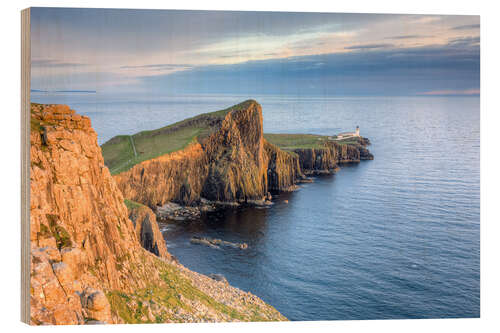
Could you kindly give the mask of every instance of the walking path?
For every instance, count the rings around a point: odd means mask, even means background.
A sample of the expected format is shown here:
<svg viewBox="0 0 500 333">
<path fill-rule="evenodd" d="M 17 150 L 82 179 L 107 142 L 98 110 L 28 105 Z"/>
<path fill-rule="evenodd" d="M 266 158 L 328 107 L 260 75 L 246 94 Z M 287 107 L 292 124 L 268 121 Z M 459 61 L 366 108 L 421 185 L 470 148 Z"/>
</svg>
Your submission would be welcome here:
<svg viewBox="0 0 500 333">
<path fill-rule="evenodd" d="M 135 146 L 133 139 L 133 137 L 131 136 L 129 136 L 131 144 L 132 145 L 135 157 L 137 157 L 137 154 Z"/>
</svg>

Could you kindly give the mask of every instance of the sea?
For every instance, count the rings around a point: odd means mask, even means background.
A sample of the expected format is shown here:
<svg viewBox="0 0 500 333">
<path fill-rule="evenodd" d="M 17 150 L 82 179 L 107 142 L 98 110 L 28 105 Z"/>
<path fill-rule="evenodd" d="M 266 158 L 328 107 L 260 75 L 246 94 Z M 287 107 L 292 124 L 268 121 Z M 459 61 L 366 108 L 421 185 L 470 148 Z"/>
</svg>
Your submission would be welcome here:
<svg viewBox="0 0 500 333">
<path fill-rule="evenodd" d="M 272 305 L 291 321 L 480 317 L 480 97 L 449 97 L 429 96 L 407 97 L 367 97 L 196 95 L 159 96 L 74 93 L 32 93 L 32 102 L 68 104 L 79 113 L 90 117 L 100 144 L 119 134 L 132 134 L 142 130 L 155 129 L 198 114 L 222 109 L 250 98 L 262 104 L 265 133 L 306 133 L 328 135 L 360 128 L 361 135 L 370 139 L 374 160 L 344 166 L 335 175 L 318 177 L 291 193 L 274 193 L 272 207 L 240 208 L 210 213 L 191 223 L 164 223 L 160 225 L 169 251 L 187 268 L 205 274 L 223 274 L 231 285 L 253 293 Z M 249 244 L 246 250 L 228 248 L 216 249 L 189 243 L 193 235 Z"/>
</svg>

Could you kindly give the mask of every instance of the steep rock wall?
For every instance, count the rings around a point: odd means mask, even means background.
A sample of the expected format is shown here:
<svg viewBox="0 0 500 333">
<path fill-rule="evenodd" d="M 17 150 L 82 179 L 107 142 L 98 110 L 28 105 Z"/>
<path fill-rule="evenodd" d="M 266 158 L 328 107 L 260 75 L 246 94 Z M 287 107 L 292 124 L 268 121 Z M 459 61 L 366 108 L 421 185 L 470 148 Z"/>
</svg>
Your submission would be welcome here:
<svg viewBox="0 0 500 333">
<path fill-rule="evenodd" d="M 326 148 L 314 149 L 316 148 L 297 149 L 293 151 L 299 156 L 299 161 L 301 169 L 304 173 L 309 175 L 314 174 L 329 173 L 333 173 L 337 168 L 337 152 L 335 149 L 331 149 L 324 147 Z"/>
<path fill-rule="evenodd" d="M 280 149 L 276 146 L 264 140 L 265 154 L 267 162 L 267 171 L 268 189 L 276 191 L 285 191 L 292 190 L 297 182 L 305 177 L 301 168 L 298 155 L 291 154 Z"/>
<path fill-rule="evenodd" d="M 268 190 L 267 171 L 267 157 L 264 150 L 263 125 L 261 106 L 254 101 L 249 101 L 245 108 L 229 112 L 220 123 L 214 123 L 215 128 L 206 138 L 200 139 L 201 143 L 194 143 L 183 150 L 168 154 L 137 164 L 129 170 L 114 176 L 118 186 L 126 198 L 139 202 L 153 208 L 169 201 L 174 201 L 189 205 L 203 198 L 214 201 L 242 201 L 260 199 L 266 195 Z"/>
<path fill-rule="evenodd" d="M 103 288 L 126 290 L 139 286 L 135 281 L 128 282 L 129 273 L 125 266 L 123 270 L 117 269 L 120 259 L 140 249 L 132 224 L 128 218 L 122 196 L 103 161 L 97 141 L 97 135 L 91 127 L 89 119 L 76 114 L 66 106 L 61 105 L 45 107 L 35 105 L 32 110 L 31 155 L 30 183 L 31 189 L 30 202 L 31 206 L 30 223 L 32 258 L 31 274 L 32 300 L 32 322 L 65 323 L 82 323 L 89 318 L 110 322 L 117 322 L 109 313 L 109 305 L 103 295 Z M 84 306 L 92 303 L 82 301 L 86 290 L 99 296 L 101 313 L 91 313 Z"/>
<path fill-rule="evenodd" d="M 242 201 L 263 198 L 267 192 L 267 177 L 263 144 L 263 120 L 261 107 L 256 101 L 251 101 L 245 109 L 229 112 L 223 121 L 220 128 L 203 143 L 203 148 L 207 154 L 209 166 L 208 175 L 201 194 L 205 198 L 216 201 Z"/>
<path fill-rule="evenodd" d="M 156 221 L 156 216 L 152 210 L 146 206 L 138 204 L 133 204 L 128 207 L 129 217 L 134 225 L 137 237 L 143 248 L 160 257 L 170 259 L 171 257 L 167 250 L 166 244 Z"/>
<path fill-rule="evenodd" d="M 363 159 L 373 159 L 373 155 L 366 149 L 365 145 L 369 144 L 368 140 L 360 137 L 360 143 L 356 144 L 340 144 L 336 142 L 328 142 L 321 148 L 315 148 L 295 149 L 294 152 L 298 155 L 300 167 L 304 174 L 310 175 L 319 174 L 330 174 L 336 172 L 338 169 L 338 165 L 344 163 L 356 163 Z"/>
<path fill-rule="evenodd" d="M 117 323 L 222 321 L 245 320 L 287 320 L 281 314 L 258 298 L 250 294 L 192 272 L 165 257 L 161 258 L 144 249 L 138 240 L 149 224 L 154 235 L 158 227 L 150 217 L 146 224 L 144 216 L 137 215 L 136 228 L 129 218 L 122 194 L 104 164 L 96 134 L 90 125 L 90 119 L 77 114 L 67 106 L 31 104 L 30 229 L 31 260 L 30 269 L 30 307 L 32 324 L 82 324 L 94 322 Z M 159 255 L 165 254 L 166 250 L 157 245 Z M 136 231 L 140 221 L 141 231 Z"/>
<path fill-rule="evenodd" d="M 199 199 L 202 190 L 208 174 L 207 156 L 200 143 L 195 143 L 180 151 L 158 157 L 138 164 L 129 170 L 114 176 L 116 183 L 126 198 L 143 204 L 152 207 L 161 206 L 166 202 L 175 200 L 186 204 L 190 204 Z"/>
</svg>

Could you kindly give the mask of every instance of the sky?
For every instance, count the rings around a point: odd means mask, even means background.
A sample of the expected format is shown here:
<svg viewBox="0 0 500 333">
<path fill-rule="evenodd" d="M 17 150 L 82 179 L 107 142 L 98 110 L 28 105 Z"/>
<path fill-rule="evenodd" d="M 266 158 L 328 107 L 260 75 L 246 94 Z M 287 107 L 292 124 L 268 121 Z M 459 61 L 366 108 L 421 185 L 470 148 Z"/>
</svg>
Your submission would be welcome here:
<svg viewBox="0 0 500 333">
<path fill-rule="evenodd" d="M 480 87 L 480 16 L 414 15 L 205 11 L 33 8 L 31 14 L 32 89 L 47 91 L 81 90 L 102 93 L 131 93 L 180 94 L 184 93 L 245 94 L 315 94 L 331 96 L 478 95 Z"/>
</svg>

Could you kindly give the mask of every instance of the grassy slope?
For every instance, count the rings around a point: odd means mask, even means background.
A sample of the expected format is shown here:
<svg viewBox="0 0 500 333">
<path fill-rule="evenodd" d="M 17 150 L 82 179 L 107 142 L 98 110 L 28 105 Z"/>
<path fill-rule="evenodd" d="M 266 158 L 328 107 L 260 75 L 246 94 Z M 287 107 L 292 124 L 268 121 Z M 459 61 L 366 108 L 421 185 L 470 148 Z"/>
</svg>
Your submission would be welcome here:
<svg viewBox="0 0 500 333">
<path fill-rule="evenodd" d="M 249 100 L 226 109 L 210 113 L 202 114 L 155 130 L 147 131 L 143 131 L 130 136 L 123 135 L 112 138 L 101 146 L 104 159 L 106 164 L 113 175 L 127 170 L 139 163 L 165 154 L 180 150 L 210 133 L 215 122 L 220 121 L 231 111 L 247 107 L 253 101 Z M 132 142 L 136 146 L 137 157 L 134 153 Z"/>
<path fill-rule="evenodd" d="M 327 137 L 318 135 L 306 134 L 264 134 L 264 138 L 271 143 L 275 145 L 284 150 L 291 150 L 303 148 L 319 148 L 323 147 L 324 143 L 327 139 Z"/>
<path fill-rule="evenodd" d="M 139 203 L 128 199 L 124 199 L 124 202 L 128 209 L 129 210 L 131 210 L 135 208 L 139 208 L 145 206 Z"/>
<path fill-rule="evenodd" d="M 263 314 L 269 315 L 272 320 L 286 320 L 270 304 L 259 307 L 249 304 L 241 311 L 219 302 L 196 287 L 173 265 L 154 258 L 154 269 L 158 271 L 163 281 L 162 285 L 151 284 L 130 294 L 117 291 L 108 291 L 106 295 L 111 307 L 112 312 L 119 316 L 127 323 L 153 323 L 176 322 L 184 322 L 182 314 L 175 314 L 180 312 L 197 317 L 198 321 L 204 320 L 196 308 L 191 307 L 192 302 L 200 304 L 216 313 L 224 314 L 231 319 L 242 321 L 263 321 L 268 320 Z M 160 309 L 153 312 L 154 320 L 147 318 L 147 310 L 142 306 L 144 302 L 159 304 Z M 129 305 L 131 301 L 135 303 L 135 307 Z"/>
<path fill-rule="evenodd" d="M 317 135 L 307 134 L 263 134 L 266 140 L 284 150 L 291 151 L 298 149 L 305 149 L 312 148 L 316 149 L 323 148 L 325 142 L 329 140 L 328 136 Z M 357 143 L 357 139 L 348 138 L 344 140 L 334 141 L 340 144 L 353 144 Z"/>
</svg>

